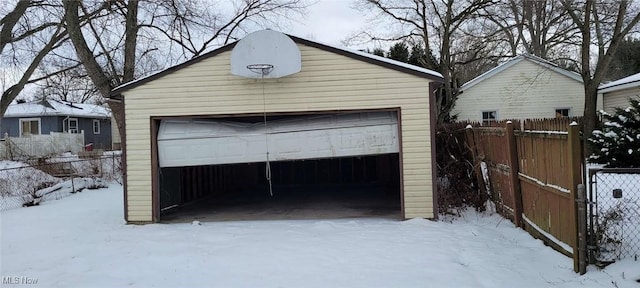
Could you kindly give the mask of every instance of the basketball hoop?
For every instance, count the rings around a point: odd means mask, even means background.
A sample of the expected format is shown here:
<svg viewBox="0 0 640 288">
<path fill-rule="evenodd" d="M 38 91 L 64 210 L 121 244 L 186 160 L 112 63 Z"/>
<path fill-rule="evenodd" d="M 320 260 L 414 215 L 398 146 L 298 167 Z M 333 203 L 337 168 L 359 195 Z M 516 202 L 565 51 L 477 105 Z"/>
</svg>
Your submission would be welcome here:
<svg viewBox="0 0 640 288">
<path fill-rule="evenodd" d="M 235 45 L 231 52 L 230 62 L 231 74 L 243 77 L 257 79 L 261 78 L 270 79 L 280 78 L 301 72 L 301 53 L 296 43 L 287 35 L 277 31 L 271 30 L 262 30 L 248 34 Z"/>
<path fill-rule="evenodd" d="M 253 72 L 262 75 L 260 76 L 265 76 L 267 75 L 273 70 L 274 66 L 270 64 L 249 64 L 251 65 L 247 65 L 246 68 Z"/>
</svg>

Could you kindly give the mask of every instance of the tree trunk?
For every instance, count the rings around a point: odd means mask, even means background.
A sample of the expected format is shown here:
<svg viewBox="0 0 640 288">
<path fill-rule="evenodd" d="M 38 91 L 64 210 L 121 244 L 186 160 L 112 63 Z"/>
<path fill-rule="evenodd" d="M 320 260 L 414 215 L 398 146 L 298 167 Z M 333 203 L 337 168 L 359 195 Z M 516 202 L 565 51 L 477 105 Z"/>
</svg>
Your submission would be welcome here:
<svg viewBox="0 0 640 288">
<path fill-rule="evenodd" d="M 584 139 L 590 137 L 592 133 L 596 126 L 598 118 L 597 115 L 597 110 L 598 82 L 592 81 L 594 80 L 590 80 L 584 85 L 585 97 L 585 103 L 583 119 L 583 135 Z M 590 155 L 590 150 L 589 145 L 584 145 L 584 151 L 586 156 Z"/>
<path fill-rule="evenodd" d="M 97 61 L 88 46 L 81 30 L 78 13 L 79 2 L 75 0 L 63 0 L 65 11 L 65 21 L 67 24 L 67 30 L 76 52 L 79 59 L 83 64 L 88 75 L 100 93 L 105 99 L 110 97 L 112 89 L 112 83 L 120 83 L 119 79 L 108 77 Z M 121 139 L 124 139 L 124 120 L 123 105 L 110 101 L 109 105 L 117 125 Z M 135 41 L 133 44 L 125 43 L 125 52 L 133 53 L 133 57 L 125 55 L 125 74 L 133 80 L 133 74 L 135 63 Z M 133 16 L 137 15 L 137 1 L 129 1 L 135 2 Z M 129 11 L 127 17 L 127 29 L 130 22 Z M 127 38 L 130 34 L 126 31 Z M 136 23 L 136 19 L 131 20 Z M 124 41 L 130 41 L 128 38 Z"/>
</svg>

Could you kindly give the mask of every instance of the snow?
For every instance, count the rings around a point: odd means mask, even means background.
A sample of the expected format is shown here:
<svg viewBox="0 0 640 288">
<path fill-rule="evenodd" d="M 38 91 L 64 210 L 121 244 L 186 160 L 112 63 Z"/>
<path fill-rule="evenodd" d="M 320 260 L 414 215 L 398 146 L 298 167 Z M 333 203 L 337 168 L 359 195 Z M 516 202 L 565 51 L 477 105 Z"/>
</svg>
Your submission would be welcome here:
<svg viewBox="0 0 640 288">
<path fill-rule="evenodd" d="M 398 66 L 418 72 L 431 75 L 439 78 L 443 77 L 441 73 L 431 70 L 417 66 L 402 62 L 387 58 L 379 56 L 369 53 L 351 49 L 347 48 L 334 46 L 329 44 L 323 43 L 316 41 L 307 40 L 305 41 L 315 42 L 335 49 L 344 51 L 350 53 L 375 60 Z"/>
<path fill-rule="evenodd" d="M 125 225 L 122 219 L 123 210 L 122 186 L 112 182 L 107 189 L 87 190 L 61 200 L 44 202 L 39 206 L 4 211 L 0 214 L 2 238 L 0 274 L 4 277 L 27 277 L 38 281 L 28 287 L 621 287 L 637 287 L 636 279 L 640 278 L 640 262 L 629 259 L 615 263 L 600 271 L 591 265 L 587 274 L 581 276 L 573 272 L 571 259 L 554 251 L 512 224 L 496 215 L 486 215 L 468 211 L 464 215 L 449 222 L 436 222 L 420 219 L 401 221 L 374 218 L 309 220 L 204 222 L 177 224 Z"/>
<path fill-rule="evenodd" d="M 624 174 L 599 172 L 593 176 L 591 180 L 595 183 L 593 186 L 594 191 L 588 191 L 590 199 L 595 205 L 597 217 L 595 219 L 596 222 L 594 226 L 596 238 L 600 246 L 600 255 L 597 256 L 599 260 L 608 261 L 640 254 L 640 213 L 640 178 L 640 174 Z M 622 198 L 613 198 L 613 189 L 622 189 Z M 600 168 L 598 165 L 587 165 L 589 170 Z"/>
<path fill-rule="evenodd" d="M 598 89 L 600 93 L 611 92 L 619 90 L 636 86 L 640 86 L 640 73 L 638 73 L 615 81 L 613 81 L 605 84 L 601 84 Z"/>
<path fill-rule="evenodd" d="M 556 237 L 542 229 L 524 215 L 522 215 L 523 220 L 526 222 L 537 231 L 542 234 L 548 239 L 566 251 L 570 253 L 573 253 L 573 248 L 569 245 L 556 238 Z"/>
<path fill-rule="evenodd" d="M 4 117 L 20 117 L 47 116 L 65 116 L 93 118 L 111 118 L 111 113 L 107 108 L 97 105 L 82 103 L 73 103 L 64 101 L 52 100 L 47 100 L 51 107 L 44 106 L 41 101 L 37 101 L 24 103 L 14 104 L 9 105 Z"/>
<path fill-rule="evenodd" d="M 9 161 L 0 161 L 0 201 L 0 211 L 20 207 L 25 201 L 34 199 L 28 194 L 39 190 L 45 186 L 50 186 L 61 182 L 61 180 L 21 162 Z"/>
<path fill-rule="evenodd" d="M 556 131 L 538 130 L 524 130 L 523 133 L 542 134 L 547 134 L 552 135 L 550 134 L 561 135 L 568 135 L 568 132 L 566 131 Z"/>
<path fill-rule="evenodd" d="M 561 192 L 568 193 L 570 193 L 570 190 L 567 189 L 559 186 L 557 185 L 545 183 L 535 178 L 522 173 L 518 173 L 518 175 L 529 180 L 534 182 L 541 186 L 545 186 Z"/>
<path fill-rule="evenodd" d="M 604 125 L 606 126 L 613 127 L 622 128 L 623 126 L 616 122 L 605 122 Z"/>
</svg>

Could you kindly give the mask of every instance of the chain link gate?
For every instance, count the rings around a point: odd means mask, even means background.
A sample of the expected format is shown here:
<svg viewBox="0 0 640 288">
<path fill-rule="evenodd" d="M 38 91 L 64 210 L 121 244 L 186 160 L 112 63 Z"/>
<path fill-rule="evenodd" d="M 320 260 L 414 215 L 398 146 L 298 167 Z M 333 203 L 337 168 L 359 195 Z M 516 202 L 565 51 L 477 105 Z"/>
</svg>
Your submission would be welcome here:
<svg viewBox="0 0 640 288">
<path fill-rule="evenodd" d="M 640 259 L 640 168 L 599 168 L 597 169 L 589 169 L 589 195 L 588 240 L 589 258 L 591 263 L 610 263 L 625 258 Z"/>
</svg>

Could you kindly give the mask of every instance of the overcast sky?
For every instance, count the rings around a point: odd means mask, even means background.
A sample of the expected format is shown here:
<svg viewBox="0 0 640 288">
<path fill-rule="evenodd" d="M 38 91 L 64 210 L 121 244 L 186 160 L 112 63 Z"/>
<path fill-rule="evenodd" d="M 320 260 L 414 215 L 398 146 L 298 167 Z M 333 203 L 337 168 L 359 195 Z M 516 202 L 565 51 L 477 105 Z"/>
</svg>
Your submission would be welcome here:
<svg viewBox="0 0 640 288">
<path fill-rule="evenodd" d="M 367 17 L 363 15 L 360 11 L 350 8 L 353 4 L 353 0 L 316 0 L 317 2 L 308 8 L 306 18 L 300 23 L 292 23 L 287 32 L 287 27 L 283 27 L 283 32 L 304 38 L 337 46 L 343 46 L 341 41 L 364 28 Z M 360 47 L 350 47 L 353 48 L 362 48 Z"/>
</svg>

